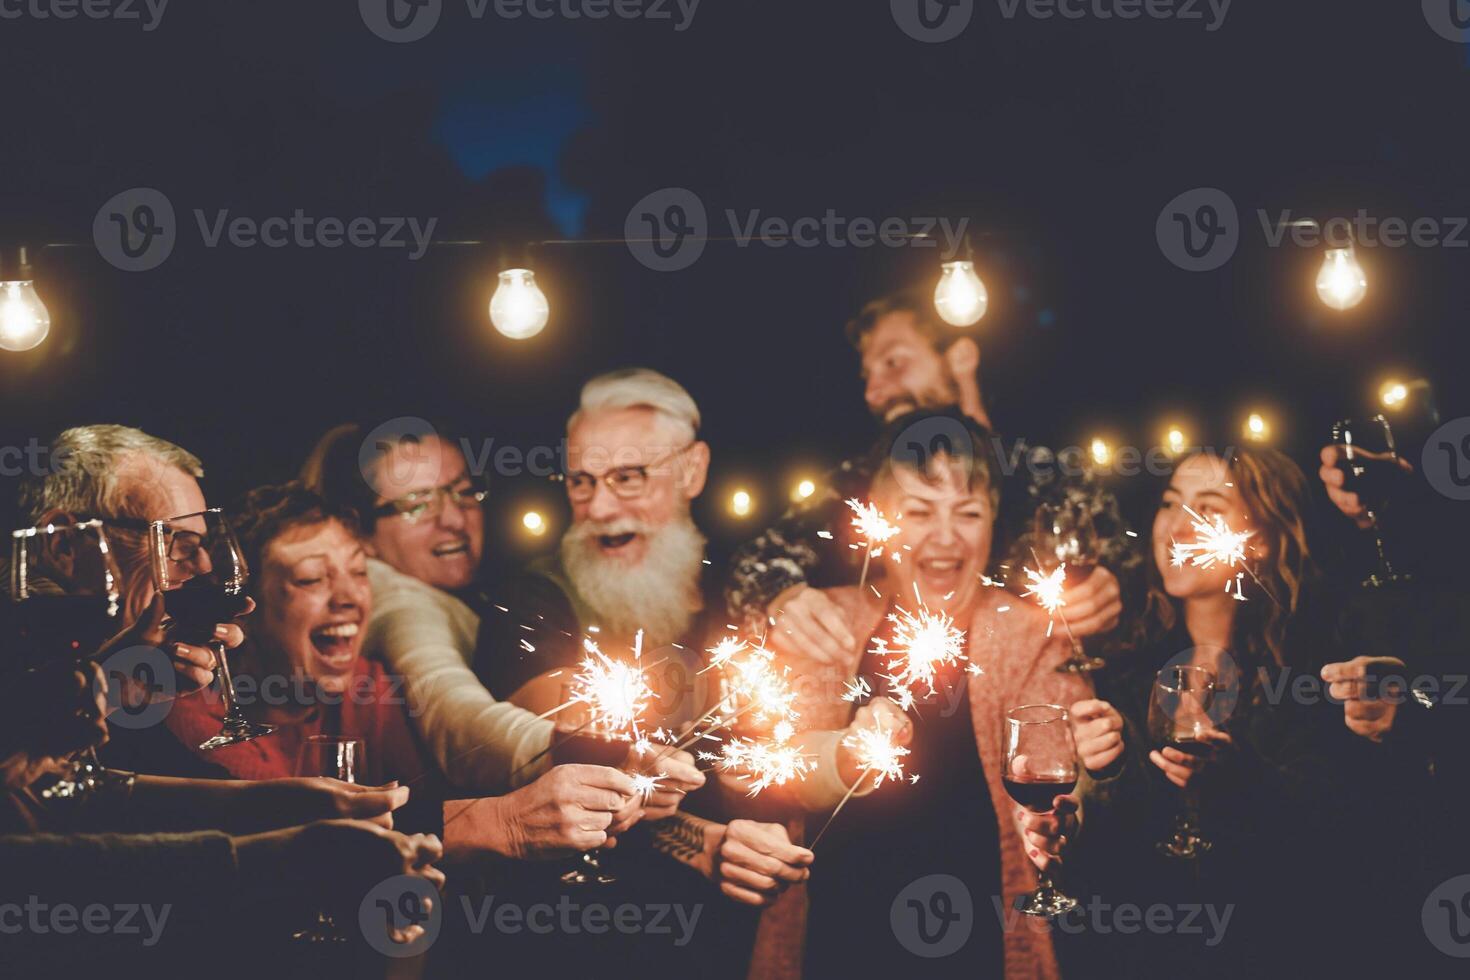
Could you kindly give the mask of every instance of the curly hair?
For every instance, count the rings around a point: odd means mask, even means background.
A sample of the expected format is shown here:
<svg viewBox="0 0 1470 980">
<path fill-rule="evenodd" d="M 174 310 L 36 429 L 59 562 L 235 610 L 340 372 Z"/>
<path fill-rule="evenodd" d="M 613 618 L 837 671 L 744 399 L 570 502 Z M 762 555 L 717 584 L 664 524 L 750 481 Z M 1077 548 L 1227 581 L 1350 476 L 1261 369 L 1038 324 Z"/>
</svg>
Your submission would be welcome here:
<svg viewBox="0 0 1470 980">
<path fill-rule="evenodd" d="M 1285 644 L 1289 621 L 1300 609 L 1304 591 L 1319 575 L 1308 541 L 1309 484 L 1301 468 L 1282 452 L 1266 447 L 1237 447 L 1224 462 L 1256 530 L 1257 537 L 1265 543 L 1269 559 L 1253 571 L 1272 598 L 1241 604 L 1233 626 L 1233 649 L 1259 665 L 1269 662 L 1285 667 L 1290 656 Z M 1165 592 L 1157 565 L 1150 561 L 1147 602 L 1140 624 L 1144 638 L 1154 638 L 1172 630 L 1179 617 L 1179 603 Z M 1194 454 L 1218 457 L 1207 449 Z"/>
<path fill-rule="evenodd" d="M 262 569 L 264 554 L 272 542 L 293 528 L 317 525 L 336 520 L 356 536 L 362 532 L 355 512 L 352 508 L 331 502 L 296 480 L 283 484 L 257 487 L 242 495 L 226 512 L 249 568 L 255 573 Z"/>
</svg>

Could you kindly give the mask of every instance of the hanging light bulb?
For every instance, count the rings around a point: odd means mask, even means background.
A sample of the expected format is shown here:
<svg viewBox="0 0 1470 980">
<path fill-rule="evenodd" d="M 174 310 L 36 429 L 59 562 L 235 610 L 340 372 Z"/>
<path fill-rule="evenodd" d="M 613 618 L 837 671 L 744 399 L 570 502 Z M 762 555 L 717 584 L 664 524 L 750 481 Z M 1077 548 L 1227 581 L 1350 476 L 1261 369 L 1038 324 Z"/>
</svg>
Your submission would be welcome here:
<svg viewBox="0 0 1470 980">
<path fill-rule="evenodd" d="M 0 261 L 0 349 L 18 352 L 32 349 L 44 341 L 49 333 L 51 321 L 50 313 L 34 289 L 32 268 L 29 262 L 27 249 L 19 248 L 18 256 L 6 255 L 4 261 Z"/>
<path fill-rule="evenodd" d="M 517 268 L 500 272 L 498 285 L 489 305 L 489 312 L 492 323 L 499 332 L 512 339 L 526 339 L 539 333 L 548 324 L 549 308 L 546 296 L 536 283 L 532 270 Z"/>
<path fill-rule="evenodd" d="M 940 317 L 946 322 L 957 327 L 967 327 L 979 321 L 984 315 L 988 306 L 988 294 L 971 261 L 954 261 L 943 263 L 943 273 L 935 291 L 935 306 Z"/>
<path fill-rule="evenodd" d="M 1249 440 L 1259 442 L 1269 441 L 1270 435 L 1270 427 L 1263 415 L 1259 413 L 1253 412 L 1248 417 L 1243 428 L 1243 435 Z"/>
<path fill-rule="evenodd" d="M 1364 297 L 1367 285 L 1364 273 L 1356 258 L 1353 247 L 1329 248 L 1326 252 L 1323 263 L 1316 280 L 1316 288 L 1320 299 L 1328 306 L 1338 310 L 1344 310 L 1357 305 Z"/>
<path fill-rule="evenodd" d="M 1111 448 L 1105 439 L 1101 437 L 1095 437 L 1091 440 L 1090 451 L 1094 462 L 1099 466 L 1106 466 L 1110 462 L 1112 454 Z"/>
</svg>

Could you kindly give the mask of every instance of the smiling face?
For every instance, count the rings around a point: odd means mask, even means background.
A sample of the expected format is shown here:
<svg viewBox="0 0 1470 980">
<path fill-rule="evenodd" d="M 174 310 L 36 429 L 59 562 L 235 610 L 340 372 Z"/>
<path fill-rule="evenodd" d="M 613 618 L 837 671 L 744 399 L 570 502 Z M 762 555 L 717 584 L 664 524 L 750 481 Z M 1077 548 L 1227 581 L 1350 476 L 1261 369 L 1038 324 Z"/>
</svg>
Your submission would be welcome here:
<svg viewBox="0 0 1470 980">
<path fill-rule="evenodd" d="M 882 560 L 892 593 L 910 601 L 916 591 L 930 611 L 942 611 L 958 619 L 971 610 L 983 586 L 979 580 L 988 564 L 993 537 L 994 512 L 985 486 L 968 486 L 964 471 L 941 456 L 935 458 L 925 479 L 912 472 L 900 480 L 890 471 L 879 479 L 873 490 L 875 504 L 886 514 L 892 514 L 901 531 L 888 542 Z M 901 555 L 899 562 L 891 562 L 889 555 Z"/>
<path fill-rule="evenodd" d="M 1178 599 L 1224 595 L 1227 584 L 1235 578 L 1238 570 L 1220 562 L 1206 569 L 1186 561 L 1182 567 L 1175 567 L 1170 558 L 1173 542 L 1193 542 L 1196 538 L 1192 518 L 1185 508 L 1190 508 L 1207 522 L 1221 516 L 1232 531 L 1258 530 L 1226 463 L 1213 455 L 1199 454 L 1186 459 L 1176 468 L 1154 519 L 1152 541 L 1155 562 L 1167 593 Z M 1249 548 L 1253 560 L 1264 557 L 1265 542 L 1259 533 L 1250 539 Z"/>
<path fill-rule="evenodd" d="M 253 590 L 260 606 L 252 618 L 251 633 L 271 668 L 310 678 L 323 690 L 338 694 L 346 688 L 361 648 L 362 630 L 372 610 L 372 596 L 367 577 L 366 555 L 362 542 L 336 519 L 289 527 L 266 546 Z"/>
<path fill-rule="evenodd" d="M 583 412 L 568 432 L 568 463 L 573 475 L 585 474 L 594 479 L 591 495 L 579 500 L 569 480 L 568 491 L 574 523 L 568 533 L 573 543 L 585 549 L 595 558 L 635 568 L 648 556 L 650 538 L 675 521 L 688 518 L 690 502 L 703 489 L 710 455 L 706 444 L 680 437 L 671 424 L 652 409 L 636 407 Z M 617 495 L 607 484 L 641 482 L 641 490 L 624 498 Z"/>
<path fill-rule="evenodd" d="M 480 564 L 484 539 L 484 515 L 478 503 L 468 507 L 460 507 L 441 493 L 435 503 L 439 513 L 412 521 L 398 514 L 375 518 L 369 544 L 373 554 L 401 572 L 439 588 L 451 590 L 467 587 L 472 581 Z M 375 469 L 373 483 L 378 492 L 377 505 L 418 493 L 433 493 L 438 488 L 466 491 L 474 489 L 465 458 L 459 448 L 435 436 L 416 442 L 400 442 L 380 458 Z"/>
<path fill-rule="evenodd" d="M 894 312 L 879 319 L 862 344 L 862 372 L 866 383 L 865 399 L 871 412 L 877 417 L 886 421 L 917 409 L 938 407 L 956 402 L 958 395 L 953 376 L 943 357 L 918 329 L 913 313 Z"/>
</svg>

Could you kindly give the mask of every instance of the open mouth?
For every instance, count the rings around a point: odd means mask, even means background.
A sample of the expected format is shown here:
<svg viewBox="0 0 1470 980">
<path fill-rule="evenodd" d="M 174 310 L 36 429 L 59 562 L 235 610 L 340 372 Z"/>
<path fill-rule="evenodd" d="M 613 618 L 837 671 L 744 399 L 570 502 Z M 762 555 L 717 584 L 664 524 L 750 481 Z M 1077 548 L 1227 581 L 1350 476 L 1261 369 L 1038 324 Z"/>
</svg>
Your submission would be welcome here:
<svg viewBox="0 0 1470 980">
<path fill-rule="evenodd" d="M 944 592 L 951 591 L 958 586 L 965 564 L 962 558 L 925 558 L 918 561 L 917 566 L 925 582 L 937 590 Z"/>
<path fill-rule="evenodd" d="M 463 539 L 444 542 L 432 548 L 432 553 L 435 557 L 444 558 L 455 557 L 469 554 L 468 541 Z"/>
<path fill-rule="evenodd" d="M 637 536 L 636 532 L 627 532 L 622 534 L 608 535 L 597 535 L 595 539 L 601 551 L 615 553 L 632 543 Z"/>
<path fill-rule="evenodd" d="M 340 670 L 350 666 L 357 656 L 357 638 L 360 631 L 359 623 L 340 623 L 326 626 L 311 631 L 310 638 L 315 651 L 320 659 L 332 668 Z"/>
</svg>

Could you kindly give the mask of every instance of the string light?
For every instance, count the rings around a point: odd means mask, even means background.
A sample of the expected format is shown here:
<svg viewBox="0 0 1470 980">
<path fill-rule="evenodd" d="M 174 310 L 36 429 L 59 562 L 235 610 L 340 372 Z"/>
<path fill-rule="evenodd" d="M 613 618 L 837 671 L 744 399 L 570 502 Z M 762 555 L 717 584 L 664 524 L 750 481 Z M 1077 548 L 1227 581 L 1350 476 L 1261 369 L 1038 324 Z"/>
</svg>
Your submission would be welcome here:
<svg viewBox="0 0 1470 980">
<path fill-rule="evenodd" d="M 943 263 L 943 272 L 935 291 L 934 299 L 937 313 L 946 322 L 957 327 L 968 327 L 979 321 L 985 314 L 988 307 L 988 292 L 975 270 L 972 261 L 955 261 Z"/>
<path fill-rule="evenodd" d="M 489 304 L 489 313 L 492 323 L 499 332 L 512 339 L 525 339 L 540 333 L 549 320 L 549 305 L 545 295 L 537 284 L 533 273 L 530 269 L 514 268 L 501 271 L 497 288 Z"/>
<path fill-rule="evenodd" d="M 815 493 L 816 487 L 814 481 L 807 479 L 802 479 L 797 484 L 793 491 L 793 500 L 804 500 L 811 497 Z"/>
<path fill-rule="evenodd" d="M 1253 412 L 1248 416 L 1243 430 L 1245 438 L 1252 441 L 1261 442 L 1267 441 L 1270 436 L 1270 428 L 1264 417 L 1260 414 Z"/>
<path fill-rule="evenodd" d="M 1170 426 L 1165 435 L 1165 443 L 1168 450 L 1171 454 L 1177 455 L 1183 452 L 1187 446 L 1187 439 L 1182 429 L 1177 426 Z"/>
<path fill-rule="evenodd" d="M 738 517 L 746 517 L 751 513 L 753 505 L 752 495 L 744 489 L 738 489 L 731 496 L 731 512 Z"/>
<path fill-rule="evenodd" d="M 1094 437 L 1091 441 L 1090 450 L 1093 461 L 1099 466 L 1106 466 L 1110 462 L 1112 454 L 1111 448 L 1103 438 L 1099 437 Z"/>
<path fill-rule="evenodd" d="M 522 523 L 525 529 L 533 535 L 538 537 L 545 534 L 547 527 L 544 517 L 537 511 L 532 510 L 525 512 L 522 518 Z"/>
<path fill-rule="evenodd" d="M 1365 297 L 1367 285 L 1366 278 L 1352 247 L 1328 248 L 1316 280 L 1316 290 L 1323 303 L 1336 310 L 1345 310 L 1355 306 Z"/>
<path fill-rule="evenodd" d="M 29 350 L 43 342 L 49 333 L 51 322 L 50 313 L 34 289 L 34 276 L 27 249 L 23 247 L 0 261 L 0 349 L 17 352 Z"/>
</svg>

